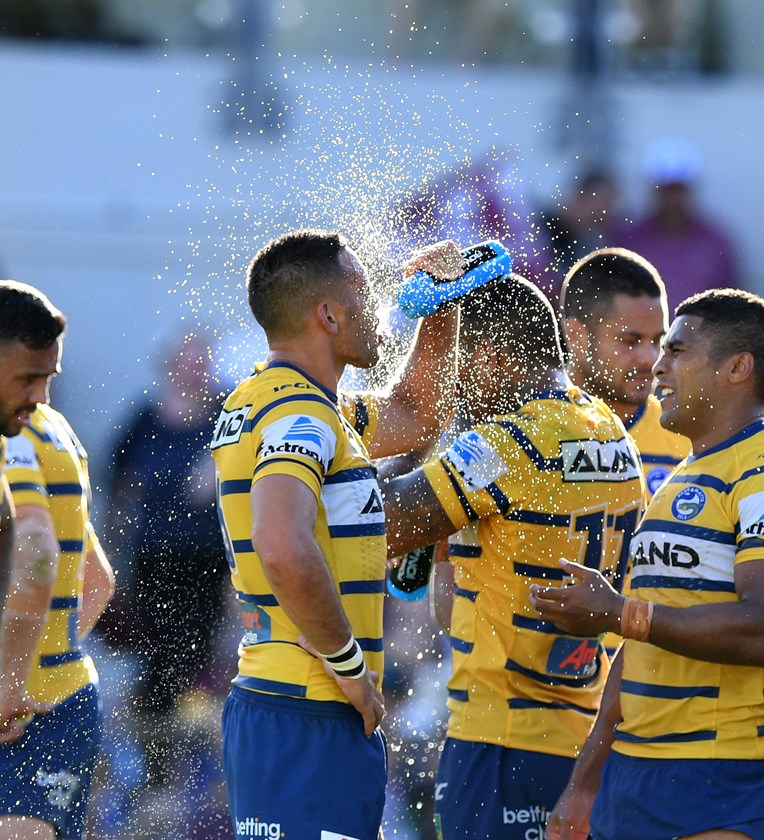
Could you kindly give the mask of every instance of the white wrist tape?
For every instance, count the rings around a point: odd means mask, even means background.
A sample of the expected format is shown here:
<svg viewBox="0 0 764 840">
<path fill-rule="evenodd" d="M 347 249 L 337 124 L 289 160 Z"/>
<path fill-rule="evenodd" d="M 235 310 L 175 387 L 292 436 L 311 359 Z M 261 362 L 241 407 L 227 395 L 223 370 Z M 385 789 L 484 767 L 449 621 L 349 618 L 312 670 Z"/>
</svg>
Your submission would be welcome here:
<svg viewBox="0 0 764 840">
<path fill-rule="evenodd" d="M 327 663 L 337 675 L 343 678 L 357 679 L 363 676 L 366 671 L 366 666 L 362 651 L 352 634 L 349 640 L 339 651 L 330 655 L 321 654 Z"/>
</svg>

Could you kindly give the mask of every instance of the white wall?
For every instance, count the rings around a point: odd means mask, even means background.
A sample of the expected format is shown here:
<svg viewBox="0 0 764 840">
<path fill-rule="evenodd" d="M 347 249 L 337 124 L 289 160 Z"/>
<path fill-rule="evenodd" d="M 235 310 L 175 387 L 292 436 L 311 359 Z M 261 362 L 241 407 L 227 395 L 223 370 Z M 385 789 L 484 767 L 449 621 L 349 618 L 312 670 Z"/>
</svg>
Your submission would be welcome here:
<svg viewBox="0 0 764 840">
<path fill-rule="evenodd" d="M 509 69 L 461 69 L 436 65 L 420 69 L 377 62 L 347 66 L 328 57 L 285 57 L 265 72 L 277 83 L 285 114 L 284 131 L 237 139 L 219 111 L 232 65 L 224 56 L 90 47 L 20 45 L 7 41 L 0 52 L 0 107 L 4 116 L 0 147 L 0 265 L 4 274 L 38 285 L 66 312 L 71 322 L 65 359 L 67 372 L 55 396 L 92 451 L 97 473 L 105 455 L 103 445 L 129 405 L 157 374 L 152 362 L 159 338 L 180 320 L 210 323 L 223 334 L 249 322 L 242 286 L 243 267 L 258 245 L 293 224 L 340 226 L 368 253 L 387 253 L 389 201 L 414 183 L 492 147 L 518 147 L 525 193 L 532 203 L 545 204 L 556 190 L 566 191 L 577 166 L 574 151 L 563 144 L 574 133 L 561 124 L 567 88 L 555 74 Z M 751 286 L 764 290 L 764 275 L 756 257 L 764 169 L 759 162 L 764 89 L 757 80 L 666 84 L 622 83 L 612 91 L 614 147 L 628 205 L 643 201 L 639 157 L 646 141 L 663 133 L 682 133 L 699 142 L 707 164 L 702 198 L 736 235 Z"/>
</svg>

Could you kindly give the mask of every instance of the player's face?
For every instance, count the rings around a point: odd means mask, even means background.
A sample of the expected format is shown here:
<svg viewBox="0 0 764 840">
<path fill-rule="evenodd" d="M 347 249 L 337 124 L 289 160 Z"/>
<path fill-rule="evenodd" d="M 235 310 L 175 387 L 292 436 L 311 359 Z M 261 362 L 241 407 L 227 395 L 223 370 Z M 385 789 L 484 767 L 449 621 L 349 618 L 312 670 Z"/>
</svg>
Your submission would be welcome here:
<svg viewBox="0 0 764 840">
<path fill-rule="evenodd" d="M 342 303 L 345 317 L 341 336 L 340 349 L 344 363 L 361 368 L 371 368 L 379 361 L 379 334 L 378 301 L 372 291 L 366 269 L 352 249 L 345 249 L 339 257 L 348 281 L 344 298 Z"/>
<path fill-rule="evenodd" d="M 38 403 L 47 403 L 49 399 L 49 385 L 51 377 L 60 371 L 61 341 L 57 341 L 52 347 L 41 350 L 31 349 L 21 341 L 16 340 L 0 344 L 0 434 L 11 436 L 18 434 L 23 426 L 28 424 L 30 415 L 35 409 Z"/>
<path fill-rule="evenodd" d="M 599 324 L 589 332 L 585 356 L 580 364 L 585 379 L 584 389 L 610 403 L 634 406 L 641 404 L 647 399 L 653 384 L 652 368 L 658 358 L 661 341 L 667 329 L 667 311 L 665 302 L 659 298 L 647 296 L 632 297 L 625 294 L 617 294 L 613 297 L 610 310 Z"/>
<path fill-rule="evenodd" d="M 713 433 L 715 408 L 719 401 L 724 399 L 718 366 L 710 357 L 711 344 L 709 338 L 702 332 L 702 319 L 696 316 L 680 316 L 673 323 L 664 341 L 660 356 L 654 368 L 656 379 L 655 393 L 661 404 L 661 425 L 668 429 L 685 435 L 693 440 L 693 444 L 704 438 L 709 431 Z"/>
</svg>

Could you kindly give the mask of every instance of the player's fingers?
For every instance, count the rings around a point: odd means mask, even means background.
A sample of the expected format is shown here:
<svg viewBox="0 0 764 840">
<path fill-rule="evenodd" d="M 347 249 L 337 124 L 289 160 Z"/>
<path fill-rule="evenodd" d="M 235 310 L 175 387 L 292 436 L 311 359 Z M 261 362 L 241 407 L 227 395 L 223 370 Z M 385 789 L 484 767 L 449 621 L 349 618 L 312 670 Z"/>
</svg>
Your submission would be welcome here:
<svg viewBox="0 0 764 840">
<path fill-rule="evenodd" d="M 316 649 L 310 641 L 304 636 L 300 635 L 297 639 L 298 644 L 305 650 L 315 657 L 320 659 L 322 658 Z"/>
<path fill-rule="evenodd" d="M 31 701 L 27 708 L 30 715 L 44 715 L 50 713 L 55 708 L 55 704 L 51 703 L 35 701 Z"/>
<path fill-rule="evenodd" d="M 9 743 L 19 739 L 23 735 L 25 727 L 23 723 L 20 720 L 12 719 L 3 722 L 0 726 L 0 744 Z"/>
<path fill-rule="evenodd" d="M 582 580 L 593 574 L 592 570 L 576 562 L 568 560 L 564 558 L 560 558 L 558 561 L 559 565 L 570 575 L 580 580 Z"/>
</svg>

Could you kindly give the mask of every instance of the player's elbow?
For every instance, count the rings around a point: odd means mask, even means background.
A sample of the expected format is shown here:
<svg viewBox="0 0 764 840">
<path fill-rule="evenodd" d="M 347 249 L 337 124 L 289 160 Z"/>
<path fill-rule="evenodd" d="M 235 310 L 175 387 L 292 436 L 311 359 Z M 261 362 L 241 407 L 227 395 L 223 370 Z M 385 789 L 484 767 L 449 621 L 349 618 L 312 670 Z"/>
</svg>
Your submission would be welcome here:
<svg viewBox="0 0 764 840">
<path fill-rule="evenodd" d="M 288 576 L 295 565 L 295 558 L 300 558 L 304 553 L 304 547 L 298 535 L 292 532 L 283 533 L 279 529 L 254 527 L 252 533 L 252 544 L 259 557 L 264 572 L 270 580 L 278 579 Z"/>
<path fill-rule="evenodd" d="M 12 578 L 21 587 L 48 588 L 55 582 L 60 551 L 58 542 L 54 534 L 49 530 L 41 527 L 35 522 L 28 522 L 22 519 L 17 525 L 16 536 L 16 550 L 13 563 Z"/>
</svg>

